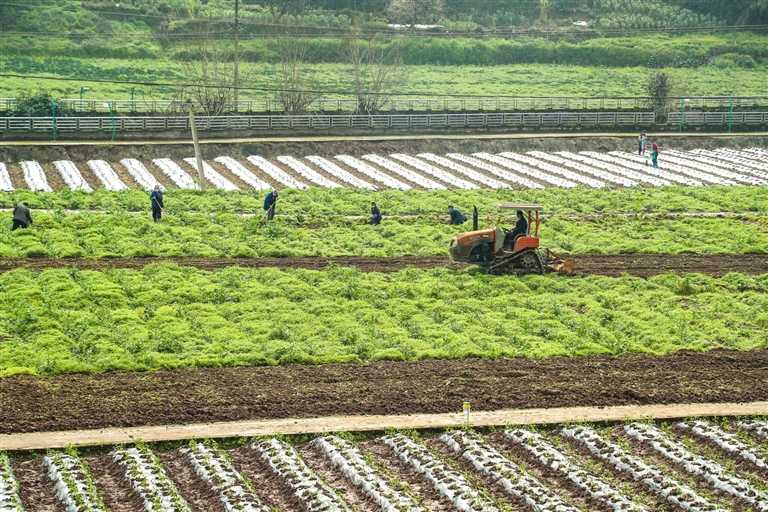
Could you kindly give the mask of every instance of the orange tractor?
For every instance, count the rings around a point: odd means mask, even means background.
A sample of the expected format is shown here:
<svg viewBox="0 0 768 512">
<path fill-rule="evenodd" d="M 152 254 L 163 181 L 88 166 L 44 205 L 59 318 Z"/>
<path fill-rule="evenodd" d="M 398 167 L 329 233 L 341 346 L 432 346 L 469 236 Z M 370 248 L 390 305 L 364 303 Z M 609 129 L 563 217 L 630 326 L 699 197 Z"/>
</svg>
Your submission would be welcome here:
<svg viewBox="0 0 768 512">
<path fill-rule="evenodd" d="M 473 217 L 473 231 L 457 235 L 452 241 L 449 249 L 452 261 L 478 264 L 485 268 L 489 274 L 501 274 L 514 273 L 519 275 L 533 273 L 542 274 L 549 272 L 572 273 L 575 268 L 574 261 L 559 259 L 547 249 L 541 249 L 539 235 L 542 206 L 534 204 L 521 204 L 505 203 L 497 206 L 503 209 L 511 209 L 521 212 L 525 221 L 525 232 L 517 232 L 498 227 L 494 228 L 478 229 L 477 208 Z"/>
</svg>

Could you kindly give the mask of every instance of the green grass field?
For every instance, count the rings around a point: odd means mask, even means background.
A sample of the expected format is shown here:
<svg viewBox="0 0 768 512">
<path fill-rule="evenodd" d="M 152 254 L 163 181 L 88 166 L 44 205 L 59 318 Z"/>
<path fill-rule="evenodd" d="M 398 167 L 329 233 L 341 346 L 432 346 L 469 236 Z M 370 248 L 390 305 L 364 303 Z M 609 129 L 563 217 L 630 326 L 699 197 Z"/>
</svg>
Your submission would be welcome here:
<svg viewBox="0 0 768 512">
<path fill-rule="evenodd" d="M 406 66 L 398 90 L 402 93 L 487 95 L 530 96 L 643 96 L 650 69 L 641 67 L 599 67 L 547 64 L 520 64 L 492 66 L 442 66 L 420 65 Z M 78 98 L 80 86 L 89 87 L 84 99 L 129 99 L 134 88 L 134 99 L 170 99 L 178 95 L 178 89 L 170 87 L 147 87 L 118 84 L 87 83 L 87 78 L 160 82 L 184 82 L 185 78 L 178 63 L 160 60 L 72 59 L 31 59 L 38 64 L 31 66 L 25 61 L 23 66 L 17 60 L 0 57 L 0 72 L 45 75 L 56 77 L 83 77 L 83 81 L 66 82 L 20 78 L 0 78 L 0 97 L 14 97 L 44 89 L 61 98 Z M 673 77 L 674 94 L 691 96 L 710 95 L 733 95 L 748 96 L 765 94 L 765 78 L 768 74 L 768 66 L 760 65 L 753 68 L 722 68 L 711 66 L 696 68 L 661 68 Z M 309 66 L 312 86 L 325 90 L 349 90 L 352 73 L 348 66 L 340 64 L 315 64 Z M 275 87 L 275 65 L 266 63 L 244 65 L 249 87 L 266 88 Z M 254 92 L 241 95 L 241 99 L 258 98 L 265 94 Z M 84 69 L 77 64 L 87 64 Z"/>
</svg>

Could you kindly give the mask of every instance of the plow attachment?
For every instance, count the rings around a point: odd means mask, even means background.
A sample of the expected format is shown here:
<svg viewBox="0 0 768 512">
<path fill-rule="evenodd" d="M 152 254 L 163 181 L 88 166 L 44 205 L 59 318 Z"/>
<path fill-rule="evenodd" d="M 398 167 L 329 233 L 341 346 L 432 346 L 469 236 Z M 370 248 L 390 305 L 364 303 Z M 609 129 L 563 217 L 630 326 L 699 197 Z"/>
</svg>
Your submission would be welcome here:
<svg viewBox="0 0 768 512">
<path fill-rule="evenodd" d="M 546 272 L 555 272 L 563 274 L 571 274 L 575 271 L 576 267 L 575 261 L 571 259 L 564 259 L 557 256 L 548 249 L 546 248 L 544 266 Z"/>
</svg>

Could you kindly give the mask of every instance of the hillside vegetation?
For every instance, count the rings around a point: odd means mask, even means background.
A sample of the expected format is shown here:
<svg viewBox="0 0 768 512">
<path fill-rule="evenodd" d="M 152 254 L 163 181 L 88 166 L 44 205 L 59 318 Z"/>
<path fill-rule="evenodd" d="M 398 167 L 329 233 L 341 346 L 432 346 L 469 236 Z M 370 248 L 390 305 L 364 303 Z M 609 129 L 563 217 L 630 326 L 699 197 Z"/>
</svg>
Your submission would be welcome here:
<svg viewBox="0 0 768 512">
<path fill-rule="evenodd" d="M 241 0 L 239 59 L 244 62 L 243 85 L 278 87 L 275 75 L 289 42 L 301 35 L 299 59 L 307 63 L 305 85 L 329 89 L 349 86 L 350 47 L 363 44 L 375 54 L 396 56 L 397 61 L 408 68 L 398 85 L 400 92 L 433 91 L 437 93 L 539 95 L 642 95 L 649 69 L 697 69 L 696 73 L 683 72 L 673 93 L 694 95 L 761 94 L 760 82 L 768 65 L 768 39 L 764 32 L 690 31 L 695 27 L 728 27 L 739 24 L 768 23 L 768 2 L 764 0 L 707 1 L 683 0 L 490 0 L 481 2 L 466 0 Z M 5 32 L 0 44 L 0 72 L 91 79 L 183 82 L 202 78 L 189 74 L 189 62 L 232 60 L 233 0 L 126 0 L 119 3 L 98 1 L 40 0 L 33 3 L 0 3 L 0 25 Z M 0 80 L 0 96 L 14 96 L 40 87 L 71 98 L 85 84 L 38 82 L 33 84 L 5 77 Z M 489 79 L 465 84 L 456 83 L 456 69 L 447 71 L 454 79 L 439 76 L 443 66 L 493 66 L 508 70 Z M 126 93 L 135 88 L 93 84 L 88 88 L 105 96 Z M 142 88 L 131 92 L 146 97 L 174 97 L 177 90 Z M 349 33 L 374 36 L 370 43 L 350 42 Z M 390 24 L 430 24 L 426 29 L 395 28 Z M 467 68 L 457 74 L 475 75 L 476 70 Z M 577 66 L 579 73 L 560 66 Z M 551 66 L 536 70 L 533 65 Z"/>
</svg>

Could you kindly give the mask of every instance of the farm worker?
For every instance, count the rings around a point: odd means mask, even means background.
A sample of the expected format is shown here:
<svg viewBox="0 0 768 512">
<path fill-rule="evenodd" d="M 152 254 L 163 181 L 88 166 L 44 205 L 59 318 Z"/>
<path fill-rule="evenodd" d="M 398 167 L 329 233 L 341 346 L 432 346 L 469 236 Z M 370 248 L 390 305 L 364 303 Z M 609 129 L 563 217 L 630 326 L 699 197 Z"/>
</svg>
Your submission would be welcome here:
<svg viewBox="0 0 768 512">
<path fill-rule="evenodd" d="M 375 202 L 371 202 L 371 217 L 369 223 L 372 225 L 379 225 L 381 222 L 383 217 L 379 208 Z"/>
<path fill-rule="evenodd" d="M 654 168 L 658 168 L 658 167 L 659 145 L 654 141 L 652 145 L 652 163 Z"/>
<path fill-rule="evenodd" d="M 505 246 L 512 248 L 516 237 L 523 235 L 523 236 L 528 234 L 528 223 L 526 219 L 522 210 L 517 210 L 517 219 L 515 227 L 505 238 Z"/>
<path fill-rule="evenodd" d="M 156 184 L 153 190 L 150 195 L 151 206 L 152 212 L 152 217 L 155 223 L 161 219 L 162 211 L 164 208 L 163 193 L 159 184 Z"/>
<path fill-rule="evenodd" d="M 467 218 L 460 210 L 451 205 L 447 208 L 450 216 L 450 225 L 460 225 L 466 222 Z"/>
<path fill-rule="evenodd" d="M 28 227 L 32 224 L 31 212 L 29 208 L 26 203 L 22 202 L 15 205 L 13 212 L 12 226 L 11 231 L 21 228 L 24 229 Z"/>
<path fill-rule="evenodd" d="M 271 220 L 275 217 L 276 205 L 278 198 L 278 191 L 274 189 L 269 192 L 265 198 L 263 207 L 265 211 L 267 216 L 267 220 Z"/>
<path fill-rule="evenodd" d="M 647 136 L 645 132 L 642 132 L 638 138 L 638 146 L 639 144 L 638 152 L 639 156 L 641 156 L 645 154 L 647 143 Z"/>
</svg>

